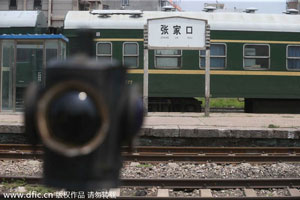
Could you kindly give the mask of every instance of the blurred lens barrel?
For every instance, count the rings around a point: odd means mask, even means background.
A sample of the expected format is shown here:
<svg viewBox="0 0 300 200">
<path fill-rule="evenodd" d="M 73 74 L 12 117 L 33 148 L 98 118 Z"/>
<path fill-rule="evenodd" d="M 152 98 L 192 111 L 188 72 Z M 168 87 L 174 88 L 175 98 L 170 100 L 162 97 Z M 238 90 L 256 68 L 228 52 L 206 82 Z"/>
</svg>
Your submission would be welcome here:
<svg viewBox="0 0 300 200">
<path fill-rule="evenodd" d="M 95 190 L 101 188 L 108 188 L 118 186 L 119 171 L 122 165 L 122 161 L 120 153 L 121 142 L 130 141 L 135 136 L 141 125 L 143 117 L 143 109 L 140 104 L 141 100 L 138 96 L 136 90 L 126 85 L 126 70 L 122 66 L 115 62 L 109 63 L 99 63 L 87 58 L 77 58 L 62 62 L 51 63 L 46 70 L 46 86 L 34 92 L 36 87 L 31 87 L 29 95 L 35 94 L 34 98 L 32 96 L 25 98 L 36 102 L 36 107 L 29 102 L 25 103 L 25 120 L 26 132 L 34 138 L 40 138 L 45 147 L 44 162 L 44 181 L 48 186 L 65 188 L 69 190 Z M 36 125 L 28 124 L 33 122 L 36 121 Z"/>
</svg>

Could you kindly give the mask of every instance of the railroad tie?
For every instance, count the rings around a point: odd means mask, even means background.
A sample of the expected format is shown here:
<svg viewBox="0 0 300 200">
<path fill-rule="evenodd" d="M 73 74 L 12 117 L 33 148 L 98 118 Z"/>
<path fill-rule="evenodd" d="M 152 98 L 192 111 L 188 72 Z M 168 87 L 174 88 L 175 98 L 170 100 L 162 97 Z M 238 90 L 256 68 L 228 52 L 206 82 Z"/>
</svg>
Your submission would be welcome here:
<svg viewBox="0 0 300 200">
<path fill-rule="evenodd" d="M 288 188 L 288 189 L 290 196 L 294 196 L 292 197 L 296 196 L 299 196 L 300 198 L 300 191 L 298 189 L 294 188 Z"/>
<path fill-rule="evenodd" d="M 244 189 L 244 193 L 246 197 L 257 197 L 257 192 L 256 194 L 255 190 L 251 189 Z"/>
<path fill-rule="evenodd" d="M 169 189 L 158 189 L 157 193 L 157 197 L 169 197 Z"/>
<path fill-rule="evenodd" d="M 201 197 L 212 197 L 212 194 L 210 189 L 200 189 Z"/>
</svg>

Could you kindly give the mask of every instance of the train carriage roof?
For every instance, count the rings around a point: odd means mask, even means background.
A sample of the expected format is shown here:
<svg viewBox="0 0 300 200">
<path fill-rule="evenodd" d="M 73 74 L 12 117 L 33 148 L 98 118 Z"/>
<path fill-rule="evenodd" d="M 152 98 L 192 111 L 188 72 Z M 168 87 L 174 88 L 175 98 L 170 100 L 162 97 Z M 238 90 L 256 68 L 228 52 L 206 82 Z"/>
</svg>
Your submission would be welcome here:
<svg viewBox="0 0 300 200">
<path fill-rule="evenodd" d="M 92 14 L 88 11 L 69 11 L 66 16 L 64 24 L 65 29 L 87 28 L 96 29 L 143 29 L 148 19 L 153 18 L 157 18 L 173 16 L 181 16 L 193 18 L 206 19 L 210 25 L 212 30 L 229 30 L 252 31 L 262 31 L 285 32 L 300 32 L 300 15 L 274 14 L 260 14 L 217 12 L 210 13 L 204 12 L 171 12 L 149 11 L 144 11 L 141 17 L 132 17 L 132 15 L 121 14 L 117 15 L 110 15 L 107 17 L 101 17 L 95 14 Z"/>
<path fill-rule="evenodd" d="M 44 40 L 53 39 L 62 40 L 66 42 L 69 42 L 69 39 L 63 35 L 61 34 L 3 34 L 1 35 L 0 36 L 0 40 L 3 39 L 8 39 L 23 40 L 23 39 L 27 40 L 46 39 Z"/>
<path fill-rule="evenodd" d="M 0 28 L 20 27 L 47 27 L 46 19 L 42 11 L 0 11 Z"/>
</svg>

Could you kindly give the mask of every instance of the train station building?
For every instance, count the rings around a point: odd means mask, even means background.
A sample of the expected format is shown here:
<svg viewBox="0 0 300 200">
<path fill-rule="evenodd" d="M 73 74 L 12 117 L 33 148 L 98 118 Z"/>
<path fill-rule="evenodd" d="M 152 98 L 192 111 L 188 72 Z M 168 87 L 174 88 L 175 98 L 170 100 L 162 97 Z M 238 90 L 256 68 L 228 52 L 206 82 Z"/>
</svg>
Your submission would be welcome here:
<svg viewBox="0 0 300 200">
<path fill-rule="evenodd" d="M 33 81 L 39 84 L 44 84 L 45 69 L 48 62 L 53 59 L 61 60 L 66 58 L 66 46 L 67 38 L 60 34 L 32 34 L 36 31 L 45 27 L 46 21 L 43 15 L 40 11 L 31 11 L 27 12 L 17 11 L 2 11 L 0 14 L 1 19 L 0 24 L 0 51 L 1 75 L 0 80 L 0 86 L 1 100 L 0 98 L 1 111 L 22 111 L 24 104 L 24 93 L 27 86 Z M 6 30 L 8 26 L 15 28 L 9 32 Z M 15 34 L 15 32 L 26 32 L 30 34 Z M 4 32 L 11 34 L 3 34 Z"/>
</svg>

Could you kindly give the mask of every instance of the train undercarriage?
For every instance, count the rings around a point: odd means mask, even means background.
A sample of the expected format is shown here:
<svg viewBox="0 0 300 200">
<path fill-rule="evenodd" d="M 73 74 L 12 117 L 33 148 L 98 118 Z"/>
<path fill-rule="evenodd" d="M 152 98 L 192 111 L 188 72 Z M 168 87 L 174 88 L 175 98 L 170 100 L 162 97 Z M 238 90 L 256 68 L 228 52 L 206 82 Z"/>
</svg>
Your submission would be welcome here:
<svg viewBox="0 0 300 200">
<path fill-rule="evenodd" d="M 265 99 L 255 98 L 244 98 L 244 113 L 278 113 L 295 114 L 300 113 L 300 99 L 271 99 L 263 98 Z M 167 97 L 149 97 L 149 112 L 203 112 L 202 105 L 205 103 L 193 98 L 189 98 L 171 97 L 165 98 Z M 234 108 L 233 111 L 234 113 Z"/>
<path fill-rule="evenodd" d="M 201 112 L 201 108 L 202 102 L 197 100 L 194 98 L 180 98 L 172 97 L 168 98 L 156 97 L 150 97 L 149 99 L 149 103 L 148 110 L 151 112 Z"/>
<path fill-rule="evenodd" d="M 254 99 L 245 98 L 245 112 L 248 113 L 286 113 L 295 114 L 300 113 L 300 100 L 298 99 L 260 99 L 252 98 Z"/>
</svg>

